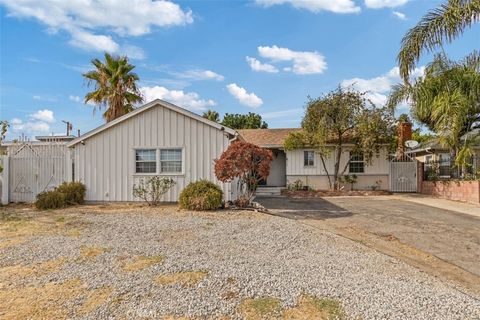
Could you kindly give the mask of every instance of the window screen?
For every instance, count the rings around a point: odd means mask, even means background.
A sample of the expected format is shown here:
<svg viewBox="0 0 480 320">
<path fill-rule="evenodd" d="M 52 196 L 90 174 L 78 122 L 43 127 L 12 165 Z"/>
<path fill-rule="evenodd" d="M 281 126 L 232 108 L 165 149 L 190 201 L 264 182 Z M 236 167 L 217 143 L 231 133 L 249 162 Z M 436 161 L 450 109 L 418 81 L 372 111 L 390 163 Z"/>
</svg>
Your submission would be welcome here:
<svg viewBox="0 0 480 320">
<path fill-rule="evenodd" d="M 135 153 L 135 172 L 138 173 L 156 173 L 156 150 L 154 149 L 146 149 L 142 150 L 136 150 Z"/>
<path fill-rule="evenodd" d="M 160 165 L 161 173 L 177 173 L 182 172 L 182 149 L 161 149 L 160 152 Z"/>
</svg>

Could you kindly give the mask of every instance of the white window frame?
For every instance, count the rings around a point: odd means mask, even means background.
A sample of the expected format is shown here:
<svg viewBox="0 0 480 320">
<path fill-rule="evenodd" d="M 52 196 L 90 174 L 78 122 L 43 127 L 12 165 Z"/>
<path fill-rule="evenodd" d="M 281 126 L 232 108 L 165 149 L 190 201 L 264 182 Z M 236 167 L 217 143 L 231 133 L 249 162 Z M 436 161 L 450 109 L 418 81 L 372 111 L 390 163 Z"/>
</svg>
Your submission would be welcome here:
<svg viewBox="0 0 480 320">
<path fill-rule="evenodd" d="M 140 146 L 136 146 L 132 148 L 133 166 L 132 171 L 134 176 L 156 176 L 154 175 L 163 176 L 185 176 L 185 158 L 186 160 L 185 151 L 185 146 L 162 146 L 150 147 Z M 161 159 L 160 161 L 161 151 L 159 150 L 165 150 L 167 149 L 176 149 L 181 150 L 181 172 L 161 172 Z M 136 172 L 136 150 L 155 150 L 156 160 L 156 173 L 146 173 Z"/>
<path fill-rule="evenodd" d="M 310 168 L 315 167 L 315 152 L 312 150 L 304 150 L 303 153 L 303 161 L 304 167 Z M 310 164 L 309 159 L 310 161 L 308 154 L 313 154 L 313 158 L 310 160 L 312 160 L 312 164 Z M 306 165 L 305 160 L 307 160 L 307 164 Z"/>
<path fill-rule="evenodd" d="M 134 173 L 138 175 L 155 175 L 158 171 L 158 153 L 156 149 L 157 148 L 135 148 L 134 151 Z M 154 162 L 155 164 L 155 172 L 137 172 L 137 163 L 139 163 L 140 162 L 144 163 L 149 162 L 147 163 Z M 153 160 L 137 160 L 137 152 L 140 151 L 154 151 L 155 153 L 155 159 Z"/>
<path fill-rule="evenodd" d="M 352 160 L 352 157 L 356 155 L 360 155 L 357 153 L 355 153 L 351 151 L 349 153 L 349 159 L 348 172 L 352 174 L 364 174 L 365 172 L 366 163 L 365 165 L 365 158 L 363 154 L 362 156 L 362 160 Z M 361 172 L 352 172 L 351 169 L 351 164 L 354 163 L 363 163 L 363 171 Z"/>
<path fill-rule="evenodd" d="M 159 153 L 158 162 L 158 170 L 160 175 L 179 175 L 184 173 L 184 163 L 185 165 L 184 156 L 184 149 L 180 147 L 163 147 L 158 149 L 158 155 Z M 163 150 L 180 150 L 181 154 L 181 171 L 177 172 L 162 172 L 161 169 L 162 160 L 161 159 L 161 151 Z"/>
</svg>

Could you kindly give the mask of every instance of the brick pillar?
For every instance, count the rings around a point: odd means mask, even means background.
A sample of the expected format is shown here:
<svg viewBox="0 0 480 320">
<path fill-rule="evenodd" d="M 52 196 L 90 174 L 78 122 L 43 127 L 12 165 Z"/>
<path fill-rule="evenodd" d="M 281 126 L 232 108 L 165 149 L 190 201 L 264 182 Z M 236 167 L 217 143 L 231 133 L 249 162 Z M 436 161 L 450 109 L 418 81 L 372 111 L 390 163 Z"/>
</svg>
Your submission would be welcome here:
<svg viewBox="0 0 480 320">
<path fill-rule="evenodd" d="M 417 193 L 422 193 L 422 189 L 424 177 L 424 163 L 419 161 L 417 161 Z"/>
<path fill-rule="evenodd" d="M 405 144 L 405 142 L 412 139 L 412 123 L 408 122 L 402 122 L 398 124 L 398 136 L 397 155 L 401 157 L 404 153 L 406 149 Z"/>
</svg>

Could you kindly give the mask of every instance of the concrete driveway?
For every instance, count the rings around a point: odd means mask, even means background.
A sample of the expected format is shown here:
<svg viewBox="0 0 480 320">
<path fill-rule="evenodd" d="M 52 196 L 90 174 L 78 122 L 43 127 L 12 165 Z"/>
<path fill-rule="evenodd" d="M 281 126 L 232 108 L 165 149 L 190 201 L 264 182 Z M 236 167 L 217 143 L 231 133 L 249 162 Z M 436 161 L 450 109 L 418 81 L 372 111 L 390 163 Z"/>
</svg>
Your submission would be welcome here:
<svg viewBox="0 0 480 320">
<path fill-rule="evenodd" d="M 442 209 L 401 199 L 397 196 L 378 196 L 376 197 L 333 197 L 318 199 L 297 199 L 282 197 L 264 197 L 255 199 L 267 208 L 273 214 L 298 221 L 320 229 L 328 230 L 340 235 L 362 243 L 384 253 L 398 258 L 425 271 L 445 279 L 453 281 L 480 295 L 480 217 L 449 210 Z"/>
</svg>

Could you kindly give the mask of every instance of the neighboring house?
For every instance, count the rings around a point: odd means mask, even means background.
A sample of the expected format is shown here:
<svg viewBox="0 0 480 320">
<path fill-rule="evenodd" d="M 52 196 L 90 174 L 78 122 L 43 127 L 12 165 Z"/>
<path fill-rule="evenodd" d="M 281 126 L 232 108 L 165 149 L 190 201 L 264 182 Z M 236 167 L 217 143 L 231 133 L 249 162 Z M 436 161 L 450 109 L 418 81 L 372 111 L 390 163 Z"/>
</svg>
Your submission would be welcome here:
<svg viewBox="0 0 480 320">
<path fill-rule="evenodd" d="M 217 180 L 214 173 L 214 162 L 236 137 L 237 133 L 233 130 L 172 104 L 157 99 L 123 116 L 101 126 L 75 139 L 66 145 L 72 149 L 73 171 L 73 178 L 84 183 L 87 190 L 86 201 L 133 201 L 132 187 L 143 179 L 156 175 L 172 178 L 177 183 L 164 197 L 164 201 L 177 201 L 180 193 L 190 182 L 205 179 L 212 181 L 220 185 L 224 193 L 225 201 L 234 198 L 236 190 L 230 183 L 222 183 Z"/>
<path fill-rule="evenodd" d="M 315 189 L 329 189 L 328 179 L 319 155 L 314 149 L 299 149 L 287 151 L 283 148 L 284 142 L 289 133 L 302 130 L 298 128 L 290 128 L 288 129 L 252 129 L 238 130 L 241 139 L 246 141 L 272 150 L 274 154 L 275 158 L 272 163 L 270 175 L 264 185 L 270 187 L 285 187 L 289 184 L 293 183 L 297 180 L 301 180 L 303 185 L 311 187 Z M 370 165 L 365 162 L 362 155 L 353 153 L 353 143 L 346 143 L 341 158 L 340 171 L 346 166 L 349 159 L 351 159 L 349 164 L 345 173 L 351 175 L 355 174 L 358 178 L 354 188 L 361 189 L 370 189 L 374 186 L 384 190 L 389 189 L 389 180 L 390 162 L 388 158 L 388 145 L 381 149 L 378 157 L 374 157 Z M 332 153 L 326 159 L 326 164 L 329 174 L 332 174 L 334 169 L 334 154 Z"/>
<path fill-rule="evenodd" d="M 434 138 L 421 143 L 415 148 L 407 151 L 407 153 L 414 156 L 419 161 L 423 163 L 425 171 L 435 168 L 438 172 L 438 176 L 441 178 L 450 178 L 451 173 L 451 169 L 454 164 L 454 159 L 452 159 L 450 149 L 441 144 L 438 138 Z M 476 129 L 476 130 L 469 132 L 459 139 L 463 142 L 470 139 L 475 139 L 474 143 L 471 142 L 473 153 L 473 157 L 471 160 L 471 169 L 473 173 L 480 168 L 480 130 Z"/>
</svg>

